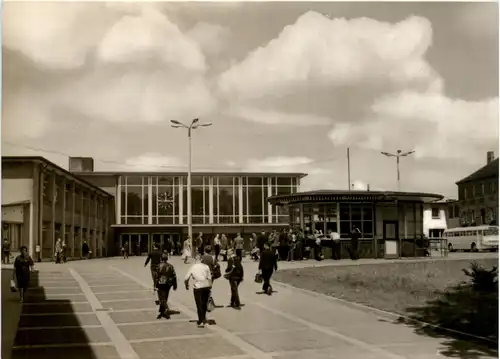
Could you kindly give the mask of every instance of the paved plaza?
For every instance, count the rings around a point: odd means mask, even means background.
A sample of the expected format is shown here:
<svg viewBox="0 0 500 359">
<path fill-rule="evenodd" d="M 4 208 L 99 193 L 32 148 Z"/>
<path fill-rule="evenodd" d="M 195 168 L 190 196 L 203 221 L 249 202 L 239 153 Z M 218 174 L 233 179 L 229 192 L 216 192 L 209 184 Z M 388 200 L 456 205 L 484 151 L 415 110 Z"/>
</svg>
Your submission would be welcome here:
<svg viewBox="0 0 500 359">
<path fill-rule="evenodd" d="M 240 295 L 244 306 L 240 312 L 229 307 L 229 285 L 225 279 L 215 281 L 213 295 L 218 308 L 208 316 L 217 323 L 204 328 L 198 328 L 195 322 L 196 312 L 191 290 L 187 292 L 182 283 L 188 266 L 177 257 L 170 258 L 179 276 L 179 289 L 171 292 L 169 304 L 173 313 L 170 320 L 156 320 L 157 310 L 149 269 L 143 266 L 145 258 L 130 258 L 126 260 L 119 258 L 72 262 L 61 265 L 42 263 L 38 265 L 39 274 L 22 307 L 16 337 L 12 336 L 13 346 L 11 358 L 74 359 L 177 359 L 324 359 L 328 358 L 341 359 L 403 359 L 444 358 L 445 340 L 415 334 L 412 328 L 393 323 L 395 318 L 378 312 L 357 309 L 337 301 L 279 284 L 274 284 L 276 292 L 272 297 L 260 294 L 260 286 L 253 282 L 257 264 L 245 260 L 245 280 L 240 287 Z M 12 308 L 18 299 L 17 293 L 10 293 L 3 288 L 4 301 Z M 6 313 L 2 315 L 20 315 L 13 310 Z"/>
</svg>

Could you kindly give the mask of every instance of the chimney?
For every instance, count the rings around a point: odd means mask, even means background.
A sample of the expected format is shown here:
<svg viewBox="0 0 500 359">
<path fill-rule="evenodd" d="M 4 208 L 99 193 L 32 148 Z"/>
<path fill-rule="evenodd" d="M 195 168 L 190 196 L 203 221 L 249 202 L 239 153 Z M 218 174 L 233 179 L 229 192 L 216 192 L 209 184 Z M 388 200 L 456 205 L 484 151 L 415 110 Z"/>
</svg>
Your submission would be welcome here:
<svg viewBox="0 0 500 359">
<path fill-rule="evenodd" d="M 488 151 L 487 154 L 487 164 L 490 164 L 495 158 L 494 152 L 492 151 Z"/>
<path fill-rule="evenodd" d="M 93 172 L 94 170 L 94 162 L 93 158 L 89 157 L 69 157 L 69 171 L 72 172 Z"/>
</svg>

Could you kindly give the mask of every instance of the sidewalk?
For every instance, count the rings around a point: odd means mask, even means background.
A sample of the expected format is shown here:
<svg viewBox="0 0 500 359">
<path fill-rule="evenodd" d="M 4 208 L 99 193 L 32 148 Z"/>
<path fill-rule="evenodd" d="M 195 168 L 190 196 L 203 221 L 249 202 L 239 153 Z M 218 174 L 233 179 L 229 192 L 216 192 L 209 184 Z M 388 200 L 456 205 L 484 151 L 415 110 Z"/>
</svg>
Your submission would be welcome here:
<svg viewBox="0 0 500 359">
<path fill-rule="evenodd" d="M 412 328 L 393 323 L 387 317 L 345 306 L 338 302 L 274 282 L 276 292 L 271 297 L 260 294 L 260 285 L 252 282 L 258 265 L 248 260 L 244 262 L 245 280 L 240 287 L 240 297 L 244 305 L 241 311 L 226 307 L 230 298 L 228 282 L 222 278 L 214 282 L 213 295 L 218 308 L 208 316 L 217 323 L 206 328 L 196 328 L 196 311 L 192 290 L 186 291 L 182 283 L 188 267 L 177 256 L 170 259 L 178 274 L 179 289 L 170 293 L 170 309 L 175 310 L 170 320 L 156 320 L 157 312 L 149 268 L 144 268 L 145 257 L 132 257 L 126 260 L 121 258 L 75 262 L 60 265 L 48 264 L 39 266 L 41 283 L 44 287 L 43 296 L 34 292 L 30 303 L 25 303 L 13 359 L 31 357 L 57 359 L 61 358 L 124 359 L 298 359 L 406 359 L 445 358 L 446 339 L 435 339 L 415 334 Z M 37 345 L 37 353 L 33 352 L 33 345 Z M 227 266 L 222 262 L 222 271 Z"/>
</svg>

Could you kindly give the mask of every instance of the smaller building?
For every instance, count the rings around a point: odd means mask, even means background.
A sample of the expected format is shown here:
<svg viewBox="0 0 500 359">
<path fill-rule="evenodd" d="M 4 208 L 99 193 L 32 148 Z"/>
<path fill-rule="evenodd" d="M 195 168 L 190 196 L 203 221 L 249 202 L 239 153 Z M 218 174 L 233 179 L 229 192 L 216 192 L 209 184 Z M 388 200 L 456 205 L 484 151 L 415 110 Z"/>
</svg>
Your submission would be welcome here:
<svg viewBox="0 0 500 359">
<path fill-rule="evenodd" d="M 36 259 L 49 260 L 54 258 L 56 239 L 61 238 L 67 245 L 66 258 L 81 257 L 82 244 L 86 240 L 95 257 L 106 256 L 107 250 L 112 244 L 112 237 L 109 230 L 114 214 L 113 196 L 96 186 L 80 178 L 42 157 L 2 157 L 2 219 L 3 239 L 8 239 L 14 251 L 23 245 L 27 247 L 29 254 Z"/>
<path fill-rule="evenodd" d="M 321 230 L 324 234 L 331 230 L 340 234 L 342 245 L 341 257 L 347 257 L 347 250 L 351 231 L 354 225 L 363 233 L 360 245 L 360 256 L 367 258 L 379 258 L 395 256 L 416 256 L 425 253 L 422 249 L 423 239 L 423 221 L 424 205 L 443 199 L 442 195 L 426 193 L 363 191 L 321 190 L 315 191 L 273 196 L 267 199 L 272 205 L 285 207 L 290 216 L 289 223 L 293 226 L 311 230 Z"/>
<path fill-rule="evenodd" d="M 461 226 L 483 225 L 498 225 L 498 214 L 499 202 L 498 193 L 499 171 L 499 159 L 494 159 L 494 153 L 491 151 L 487 153 L 487 160 L 486 165 L 456 183 L 458 187 L 458 205 L 460 209 L 460 222 Z"/>
</svg>

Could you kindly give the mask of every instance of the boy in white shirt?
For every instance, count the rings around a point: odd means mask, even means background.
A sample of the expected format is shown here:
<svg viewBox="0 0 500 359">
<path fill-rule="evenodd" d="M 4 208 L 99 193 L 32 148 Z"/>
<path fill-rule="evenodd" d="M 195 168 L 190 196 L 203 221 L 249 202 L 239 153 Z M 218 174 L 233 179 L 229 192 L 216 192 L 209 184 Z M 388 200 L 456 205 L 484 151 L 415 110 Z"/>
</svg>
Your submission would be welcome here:
<svg viewBox="0 0 500 359">
<path fill-rule="evenodd" d="M 185 286 L 187 291 L 189 288 L 189 281 L 193 279 L 193 290 L 195 301 L 197 307 L 198 319 L 197 323 L 199 328 L 203 328 L 207 322 L 206 317 L 208 301 L 210 297 L 212 285 L 212 277 L 210 268 L 208 265 L 201 263 L 196 263 L 191 266 L 186 275 L 185 280 Z"/>
</svg>

